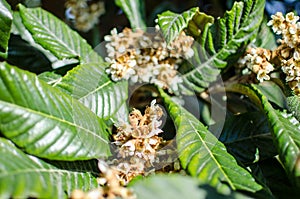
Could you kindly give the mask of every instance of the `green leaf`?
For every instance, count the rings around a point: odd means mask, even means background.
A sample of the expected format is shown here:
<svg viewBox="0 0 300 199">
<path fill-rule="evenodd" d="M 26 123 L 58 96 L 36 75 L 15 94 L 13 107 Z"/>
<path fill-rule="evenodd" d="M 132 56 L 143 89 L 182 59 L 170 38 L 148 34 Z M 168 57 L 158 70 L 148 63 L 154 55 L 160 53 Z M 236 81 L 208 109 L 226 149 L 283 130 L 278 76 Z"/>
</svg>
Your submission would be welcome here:
<svg viewBox="0 0 300 199">
<path fill-rule="evenodd" d="M 259 31 L 256 38 L 255 43 L 256 46 L 259 47 L 272 50 L 276 50 L 274 49 L 277 48 L 277 45 L 275 36 L 270 27 L 270 26 L 267 25 L 268 19 L 266 15 L 265 15 L 260 27 Z"/>
<path fill-rule="evenodd" d="M 218 19 L 215 24 L 211 25 L 207 23 L 202 33 L 198 40 L 199 43 L 197 47 L 198 51 L 194 53 L 194 57 L 191 59 L 195 59 L 197 64 L 193 66 L 194 68 L 182 76 L 186 86 L 197 91 L 202 91 L 210 83 L 216 80 L 222 69 L 225 70 L 229 62 L 233 63 L 239 58 L 238 53 L 241 53 L 241 49 L 245 47 L 250 41 L 256 37 L 260 25 L 263 18 L 265 0 L 245 0 L 242 2 L 236 2 L 231 10 L 225 13 L 224 17 Z M 212 72 L 205 72 L 210 71 Z"/>
<path fill-rule="evenodd" d="M 175 175 L 158 175 L 152 176 L 142 180 L 137 180 L 131 187 L 138 198 L 147 199 L 185 199 L 183 198 L 190 199 L 237 199 L 250 198 L 238 193 L 233 193 L 229 195 L 223 195 L 219 194 L 216 190 L 211 187 L 207 185 L 201 185 L 194 179 L 190 177 L 173 174 Z"/>
<path fill-rule="evenodd" d="M 79 189 L 86 190 L 97 187 L 97 183 L 96 178 L 89 172 L 72 171 L 64 169 L 60 169 L 35 157 L 27 155 L 17 148 L 9 141 L 3 138 L 0 138 L 0 198 L 58 198 L 56 199 L 66 198 L 75 189 Z"/>
<path fill-rule="evenodd" d="M 279 154 L 280 159 L 289 177 L 295 185 L 300 186 L 300 168 L 299 164 L 300 160 L 300 138 L 299 134 L 300 126 L 299 121 L 291 114 L 289 114 L 285 111 L 281 111 L 274 109 L 270 103 L 268 102 L 268 98 L 262 93 L 256 85 L 252 85 L 248 86 L 240 84 L 238 84 L 231 86 L 235 92 L 239 92 L 249 96 L 252 101 L 261 108 L 262 111 L 266 114 L 271 131 L 272 129 L 273 140 Z"/>
<path fill-rule="evenodd" d="M 271 158 L 273 159 L 269 159 L 262 161 L 261 161 L 251 166 L 251 170 L 255 173 L 261 173 L 257 175 L 263 175 L 264 180 L 265 180 L 267 185 L 270 189 L 276 198 L 286 198 L 288 192 L 288 198 L 291 199 L 299 199 L 300 189 L 292 185 L 287 176 L 284 169 L 281 164 L 277 159 L 278 158 Z"/>
<path fill-rule="evenodd" d="M 101 63 L 92 63 L 88 64 L 80 65 L 76 67 L 72 70 L 67 73 L 57 85 L 60 88 L 66 92 L 73 97 L 77 99 L 90 109 L 100 117 L 103 118 L 108 119 L 116 113 L 125 102 L 128 96 L 128 83 L 125 81 L 115 83 L 110 80 L 105 71 L 105 68 L 108 64 L 103 62 Z"/>
<path fill-rule="evenodd" d="M 62 77 L 62 76 L 54 72 L 52 72 L 46 71 L 46 72 L 39 74 L 38 77 L 39 79 L 44 81 L 48 84 L 52 86 L 54 86 L 59 82 L 61 81 Z"/>
<path fill-rule="evenodd" d="M 287 101 L 286 97 L 281 89 L 275 82 L 271 81 L 265 81 L 256 86 L 268 99 L 270 101 L 277 105 L 278 107 L 282 108 L 287 109 Z"/>
<path fill-rule="evenodd" d="M 300 186 L 300 168 L 299 164 L 300 158 L 300 138 L 299 133 L 300 129 L 300 125 L 299 121 L 290 114 L 281 111 L 275 110 L 272 106 L 268 101 L 268 100 L 262 93 L 255 85 L 251 85 L 252 92 L 254 92 L 261 101 L 262 107 L 264 111 L 267 116 L 270 126 L 273 132 L 274 140 L 276 146 L 278 150 L 280 159 L 290 179 L 298 186 Z"/>
<path fill-rule="evenodd" d="M 146 28 L 145 19 L 145 15 L 144 0 L 115 0 L 116 5 L 120 7 L 126 15 L 130 23 L 132 29 L 141 29 L 145 30 Z"/>
<path fill-rule="evenodd" d="M 297 96 L 291 96 L 287 98 L 288 110 L 293 113 L 294 117 L 299 121 L 300 121 L 300 98 Z"/>
<path fill-rule="evenodd" d="M 29 31 L 36 42 L 44 48 L 54 54 L 57 58 L 61 59 L 70 58 L 79 58 L 81 63 L 95 62 L 102 61 L 102 59 L 80 35 L 76 32 L 72 30 L 63 22 L 50 13 L 40 8 L 26 8 L 20 4 L 19 5 L 20 15 L 25 26 Z"/>
<path fill-rule="evenodd" d="M 182 107 L 173 102 L 171 98 L 161 90 L 161 94 L 164 99 L 164 101 L 177 129 L 176 139 L 180 162 L 184 169 L 185 169 L 193 176 L 195 176 L 203 182 L 208 183 L 212 186 L 223 192 L 228 191 L 228 187 L 234 190 L 243 190 L 251 192 L 256 192 L 262 189 L 262 186 L 257 183 L 247 170 L 239 166 L 233 156 L 232 156 L 227 152 L 225 147 L 212 133 L 208 131 L 206 127 L 200 122 L 190 113 Z"/>
<path fill-rule="evenodd" d="M 0 130 L 3 135 L 11 140 L 18 146 L 22 148 L 29 153 L 43 158 L 59 160 L 80 160 L 96 158 L 109 155 L 110 153 L 108 141 L 108 133 L 104 121 L 98 117 L 83 105 L 58 89 L 52 87 L 43 81 L 41 81 L 33 74 L 11 66 L 5 63 L 0 63 Z"/>
<path fill-rule="evenodd" d="M 246 112 L 246 113 L 229 117 L 226 121 L 223 128 L 222 133 L 219 139 L 226 146 L 228 151 L 236 157 L 241 163 L 247 164 L 273 157 L 273 156 L 277 155 L 277 151 L 274 145 L 271 133 L 269 128 L 267 119 L 263 113 L 259 112 Z"/>
<path fill-rule="evenodd" d="M 200 33 L 197 31 L 201 32 L 201 28 L 197 27 L 199 26 L 203 26 L 203 24 L 209 23 L 213 23 L 214 18 L 203 13 L 199 12 L 199 8 L 195 7 L 188 10 L 180 14 L 175 13 L 170 11 L 166 11 L 161 14 L 158 14 L 158 25 L 159 25 L 166 40 L 168 44 L 178 37 L 181 31 L 188 27 L 189 26 L 190 31 L 195 34 Z"/>
<path fill-rule="evenodd" d="M 0 53 L 3 53 L 5 57 L 6 56 L 5 54 L 7 52 L 8 46 L 8 42 L 10 37 L 10 33 L 12 24 L 12 20 L 13 18 L 11 9 L 9 4 L 4 0 L 0 0 L 0 28 L 1 26 L 0 33 Z M 0 54 L 0 56 L 4 56 L 2 54 Z"/>
</svg>

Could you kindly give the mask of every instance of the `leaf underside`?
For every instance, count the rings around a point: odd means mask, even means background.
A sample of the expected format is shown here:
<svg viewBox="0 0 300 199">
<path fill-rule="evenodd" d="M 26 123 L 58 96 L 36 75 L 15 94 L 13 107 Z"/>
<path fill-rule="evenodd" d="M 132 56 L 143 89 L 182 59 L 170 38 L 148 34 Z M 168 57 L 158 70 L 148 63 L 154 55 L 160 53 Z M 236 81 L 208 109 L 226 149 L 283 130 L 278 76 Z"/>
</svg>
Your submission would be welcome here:
<svg viewBox="0 0 300 199">
<path fill-rule="evenodd" d="M 92 112 L 79 102 L 64 93 L 58 89 L 52 87 L 43 81 L 41 81 L 33 74 L 14 67 L 4 63 L 0 63 L 0 130 L 3 135 L 11 140 L 17 145 L 29 153 L 43 158 L 59 160 L 81 160 L 102 157 L 110 154 L 107 128 L 103 120 L 99 118 Z"/>
</svg>

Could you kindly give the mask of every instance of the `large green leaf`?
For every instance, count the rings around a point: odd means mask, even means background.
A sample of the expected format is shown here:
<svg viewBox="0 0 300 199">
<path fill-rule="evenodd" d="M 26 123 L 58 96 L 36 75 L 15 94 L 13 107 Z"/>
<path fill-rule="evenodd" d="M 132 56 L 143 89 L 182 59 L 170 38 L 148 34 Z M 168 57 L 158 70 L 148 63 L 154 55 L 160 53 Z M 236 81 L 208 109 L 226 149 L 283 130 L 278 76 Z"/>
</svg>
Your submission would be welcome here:
<svg viewBox="0 0 300 199">
<path fill-rule="evenodd" d="M 206 127 L 200 122 L 190 113 L 182 107 L 176 104 L 168 95 L 161 91 L 162 96 L 177 129 L 176 139 L 180 162 L 184 169 L 186 169 L 193 176 L 195 176 L 202 181 L 211 185 L 221 191 L 228 190 L 228 186 L 234 190 L 243 190 L 251 192 L 256 192 L 262 189 L 262 186 L 257 183 L 248 171 L 238 165 L 235 159 L 227 152 L 225 147 L 212 133 L 208 131 Z"/>
<path fill-rule="evenodd" d="M 250 198 L 238 193 L 233 193 L 229 195 L 223 195 L 219 194 L 216 190 L 211 187 L 207 185 L 201 185 L 194 179 L 190 177 L 177 175 L 160 175 L 152 176 L 142 180 L 138 180 L 129 188 L 132 188 L 134 192 L 137 196 L 137 198 L 146 199 L 196 199 L 235 199 Z"/>
<path fill-rule="evenodd" d="M 60 160 L 75 160 L 96 158 L 109 155 L 108 135 L 105 123 L 92 112 L 76 100 L 67 95 L 58 89 L 52 87 L 43 81 L 41 81 L 33 74 L 11 66 L 5 63 L 0 63 L 0 130 L 4 136 L 10 139 L 20 147 L 29 153 L 44 158 Z"/>
<path fill-rule="evenodd" d="M 183 75 L 183 81 L 189 88 L 197 91 L 201 91 L 205 88 L 207 88 L 207 84 L 216 80 L 221 69 L 225 69 L 228 65 L 228 61 L 231 63 L 238 59 L 237 53 L 241 53 L 241 49 L 245 47 L 251 40 L 255 38 L 262 20 L 263 19 L 263 15 L 265 0 L 245 0 L 242 2 L 236 2 L 231 10 L 225 13 L 224 17 L 218 19 L 215 24 L 212 25 L 208 23 L 205 27 L 202 34 L 198 39 L 199 43 L 193 59 L 197 60 L 196 64 L 192 70 Z M 211 72 L 205 72 L 207 71 L 213 71 Z"/>
<path fill-rule="evenodd" d="M 259 112 L 247 112 L 242 114 L 229 117 L 226 121 L 222 130 L 222 134 L 219 138 L 219 140 L 226 145 L 228 151 L 234 155 L 240 162 L 247 164 L 273 157 L 273 156 L 277 155 L 277 151 L 273 143 L 271 132 L 269 128 L 267 119 L 263 113 Z"/>
<path fill-rule="evenodd" d="M 10 37 L 10 33 L 12 22 L 13 17 L 12 14 L 9 4 L 4 0 L 0 0 L 0 28 L 1 26 L 0 33 L 0 53 L 6 53 L 8 46 L 8 42 Z"/>
<path fill-rule="evenodd" d="M 0 138 L 0 198 L 27 198 L 31 197 L 36 198 L 56 198 L 58 199 L 70 197 L 71 190 L 78 189 L 86 190 L 97 187 L 97 179 L 89 172 L 72 171 L 64 169 L 60 169 L 35 157 L 27 155 L 17 148 L 9 141 L 3 138 Z"/>
<path fill-rule="evenodd" d="M 252 101 L 262 109 L 265 113 L 267 117 L 272 132 L 274 143 L 277 148 L 279 155 L 281 161 L 290 179 L 298 186 L 300 186 L 300 168 L 299 164 L 300 158 L 300 138 L 299 134 L 300 126 L 299 121 L 291 114 L 289 114 L 285 111 L 280 111 L 273 108 L 269 102 L 267 97 L 262 93 L 256 85 L 252 85 L 248 86 L 240 84 L 236 84 L 231 86 L 231 90 L 235 92 L 239 92 L 248 95 Z"/>
<path fill-rule="evenodd" d="M 89 108 L 100 117 L 103 118 L 108 119 L 116 113 L 125 102 L 128 96 L 128 85 L 126 81 L 119 82 L 115 83 L 110 80 L 105 71 L 107 64 L 103 62 L 104 63 L 95 63 L 79 65 L 72 70 L 67 73 L 57 85 L 60 88 L 67 92 L 68 94 L 82 102 L 85 106 Z"/>
<path fill-rule="evenodd" d="M 300 162 L 299 164 L 300 158 L 300 138 L 299 134 L 300 128 L 300 124 L 298 120 L 290 114 L 274 109 L 268 100 L 256 86 L 252 85 L 251 87 L 252 89 L 261 101 L 262 107 L 266 114 L 273 133 L 275 145 L 277 146 L 279 154 L 280 159 L 282 162 L 287 173 L 293 182 L 298 186 L 300 186 Z"/>
<path fill-rule="evenodd" d="M 33 36 L 34 40 L 44 48 L 54 54 L 57 58 L 61 59 L 70 58 L 79 58 L 81 63 L 94 62 L 102 61 L 102 59 L 80 35 L 76 32 L 72 30 L 63 22 L 50 13 L 40 8 L 26 8 L 19 4 L 20 15 L 25 26 Z"/>
<path fill-rule="evenodd" d="M 191 29 L 197 29 L 195 30 L 190 30 L 193 32 L 193 33 L 197 31 L 201 31 L 198 26 L 198 24 L 202 24 L 203 25 L 207 23 L 212 23 L 214 19 L 214 18 L 203 13 L 200 13 L 198 7 L 196 7 L 188 10 L 180 14 L 175 13 L 170 11 L 166 11 L 161 14 L 158 14 L 158 23 L 167 42 L 168 43 L 172 42 L 180 33 L 183 30 L 189 26 L 190 28 Z M 197 17 L 197 21 L 196 23 L 192 20 Z"/>
<path fill-rule="evenodd" d="M 116 5 L 120 7 L 123 10 L 127 17 L 130 23 L 132 29 L 144 29 L 146 28 L 145 19 L 145 15 L 144 0 L 115 0 Z"/>
</svg>

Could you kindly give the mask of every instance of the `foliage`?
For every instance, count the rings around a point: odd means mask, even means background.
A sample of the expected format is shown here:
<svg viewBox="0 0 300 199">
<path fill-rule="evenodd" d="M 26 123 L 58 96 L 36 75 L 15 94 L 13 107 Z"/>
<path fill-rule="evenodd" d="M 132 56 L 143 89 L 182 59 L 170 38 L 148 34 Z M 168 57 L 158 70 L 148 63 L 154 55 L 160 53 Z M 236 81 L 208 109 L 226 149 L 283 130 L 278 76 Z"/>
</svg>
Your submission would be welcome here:
<svg viewBox="0 0 300 199">
<path fill-rule="evenodd" d="M 72 29 L 63 21 L 42 8 L 27 8 L 21 4 L 12 10 L 6 1 L 0 0 L 0 57 L 0 198 L 74 198 L 74 190 L 79 189 L 85 192 L 129 198 L 284 198 L 288 192 L 291 198 L 298 198 L 300 183 L 300 141 L 299 84 L 294 84 L 297 79 L 290 80 L 291 68 L 285 69 L 284 59 L 297 59 L 297 45 L 286 48 L 290 54 L 284 58 L 283 42 L 279 47 L 264 15 L 265 1 L 249 0 L 234 2 L 232 8 L 216 19 L 209 13 L 202 12 L 203 8 L 194 7 L 183 11 L 163 10 L 157 17 L 157 28 L 148 34 L 146 21 L 148 13 L 144 0 L 116 0 L 110 4 L 124 12 L 133 30 L 125 29 L 119 33 L 115 30 L 104 40 L 111 45 L 98 45 L 105 48 L 114 47 L 114 56 L 106 56 L 113 50 L 108 48 L 106 54 L 93 49 L 81 34 Z M 112 72 L 117 78 L 128 70 L 131 78 L 150 80 L 143 82 L 111 79 Z M 139 59 L 153 67 L 141 67 L 132 72 L 131 67 L 138 65 Z M 272 70 L 267 72 L 262 68 L 256 69 L 267 63 L 272 65 Z M 159 41 L 163 47 L 148 46 Z M 185 45 L 188 40 L 194 42 L 193 46 Z M 125 43 L 133 49 L 123 49 Z M 216 114 L 226 117 L 221 119 L 215 118 Z M 154 70 L 153 63 L 160 66 Z M 136 45 L 144 48 L 135 49 Z"/>
</svg>

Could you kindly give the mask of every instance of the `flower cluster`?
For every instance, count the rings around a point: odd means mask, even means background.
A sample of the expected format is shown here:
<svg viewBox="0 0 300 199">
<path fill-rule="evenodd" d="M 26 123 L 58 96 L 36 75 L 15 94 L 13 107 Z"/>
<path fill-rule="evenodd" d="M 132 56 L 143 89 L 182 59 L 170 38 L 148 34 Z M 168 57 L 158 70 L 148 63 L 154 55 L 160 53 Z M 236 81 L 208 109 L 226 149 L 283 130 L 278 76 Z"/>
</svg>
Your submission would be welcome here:
<svg viewBox="0 0 300 199">
<path fill-rule="evenodd" d="M 162 122 L 160 119 L 162 117 L 163 113 L 162 109 L 157 105 L 156 105 L 155 100 L 151 102 L 151 106 L 146 108 L 144 116 L 139 110 L 135 109 L 130 113 L 129 118 L 129 124 L 124 124 L 119 126 L 117 130 L 117 134 L 113 135 L 115 142 L 114 142 L 117 147 L 117 159 L 112 163 L 117 165 L 116 167 L 119 171 L 122 177 L 123 183 L 126 184 L 134 177 L 138 175 L 144 175 L 146 170 L 152 166 L 156 159 L 156 152 L 159 146 L 162 142 L 162 138 L 158 136 L 162 131 L 159 127 Z"/>
<path fill-rule="evenodd" d="M 119 171 L 115 168 L 111 167 L 103 161 L 99 160 L 98 166 L 100 171 L 101 171 L 102 176 L 101 177 L 97 179 L 100 186 L 98 188 L 91 190 L 90 191 L 86 193 L 80 190 L 76 190 L 72 192 L 71 199 L 113 199 L 117 198 L 128 199 L 135 199 L 136 197 L 131 190 L 125 187 L 120 184 L 119 175 Z"/>
<path fill-rule="evenodd" d="M 279 12 L 278 12 L 272 16 L 272 20 L 269 21 L 268 25 L 272 26 L 273 31 L 277 34 L 282 35 L 282 37 L 279 41 L 281 45 L 275 50 L 275 52 L 280 62 L 282 71 L 286 74 L 286 80 L 291 88 L 296 94 L 300 94 L 300 27 L 299 16 L 295 16 L 292 12 L 287 14 L 285 17 Z"/>
<path fill-rule="evenodd" d="M 85 32 L 89 31 L 93 26 L 99 22 L 99 19 L 100 15 L 104 14 L 105 12 L 104 2 L 100 1 L 82 0 L 67 0 L 65 4 L 66 10 L 66 16 L 73 24 L 76 29 Z"/>
<path fill-rule="evenodd" d="M 280 66 L 281 69 L 286 76 L 286 81 L 295 94 L 300 95 L 300 27 L 299 16 L 295 16 L 293 12 L 286 14 L 285 17 L 282 13 L 278 12 L 270 17 L 272 18 L 268 23 L 269 26 L 272 26 L 274 33 L 282 36 L 282 39 L 278 40 L 280 44 L 274 51 L 272 51 L 260 48 L 252 48 L 248 49 L 245 56 L 239 60 L 239 64 L 245 66 L 253 72 L 257 74 L 257 79 L 260 81 L 267 80 L 271 79 L 268 74 L 274 70 L 273 64 L 274 65 Z"/>
<path fill-rule="evenodd" d="M 270 62 L 272 54 L 270 50 L 268 50 L 261 48 L 250 48 L 246 51 L 246 55 L 238 61 L 238 64 L 245 66 L 254 73 L 256 74 L 256 78 L 261 82 L 265 80 L 269 80 L 270 78 L 269 73 L 273 71 L 274 69 L 273 65 Z"/>
<path fill-rule="evenodd" d="M 107 55 L 106 60 L 111 64 L 107 71 L 111 76 L 112 80 L 117 81 L 124 79 L 129 80 L 133 83 L 139 82 L 140 83 L 151 83 L 157 85 L 162 88 L 167 89 L 171 92 L 176 92 L 178 89 L 177 84 L 182 81 L 177 71 L 178 66 L 183 60 L 192 57 L 194 52 L 191 47 L 193 43 L 193 38 L 182 32 L 177 39 L 176 39 L 168 45 L 157 28 L 153 33 L 148 33 L 142 30 L 131 31 L 133 30 L 126 28 L 118 34 L 116 29 L 111 30 L 111 35 L 105 36 Z"/>
</svg>

